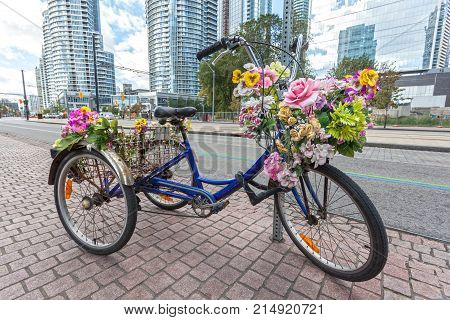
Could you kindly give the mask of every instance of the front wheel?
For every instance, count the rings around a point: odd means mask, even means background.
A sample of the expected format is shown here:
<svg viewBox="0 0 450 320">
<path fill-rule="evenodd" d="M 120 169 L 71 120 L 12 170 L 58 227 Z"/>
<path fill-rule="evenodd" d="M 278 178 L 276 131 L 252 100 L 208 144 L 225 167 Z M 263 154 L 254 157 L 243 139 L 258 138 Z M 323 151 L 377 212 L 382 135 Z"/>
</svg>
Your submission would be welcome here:
<svg viewBox="0 0 450 320">
<path fill-rule="evenodd" d="M 341 171 L 327 164 L 314 169 L 307 169 L 294 189 L 288 193 L 280 193 L 275 195 L 275 205 L 285 230 L 298 248 L 317 266 L 330 275 L 344 280 L 356 282 L 369 280 L 379 274 L 387 261 L 388 249 L 387 235 L 382 221 L 373 203 L 356 183 Z M 301 209 L 300 202 L 304 204 L 307 214 Z"/>
<path fill-rule="evenodd" d="M 120 182 L 118 175 L 106 159 L 99 152 L 83 149 L 70 152 L 62 161 L 56 173 L 54 192 L 56 207 L 63 226 L 74 241 L 88 252 L 100 255 L 110 254 L 119 250 L 128 242 L 134 231 L 137 218 L 137 203 L 135 193 L 132 187 L 124 185 Z"/>
</svg>

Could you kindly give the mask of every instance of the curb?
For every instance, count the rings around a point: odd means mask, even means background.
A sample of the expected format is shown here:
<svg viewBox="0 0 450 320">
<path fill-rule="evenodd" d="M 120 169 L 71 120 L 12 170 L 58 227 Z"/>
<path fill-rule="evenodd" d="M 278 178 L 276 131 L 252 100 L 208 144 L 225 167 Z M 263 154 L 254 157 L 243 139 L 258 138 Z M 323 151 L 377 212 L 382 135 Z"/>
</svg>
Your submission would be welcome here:
<svg viewBox="0 0 450 320">
<path fill-rule="evenodd" d="M 437 152 L 450 153 L 450 148 L 442 147 L 425 146 L 409 145 L 395 144 L 375 143 L 367 142 L 365 146 L 372 147 L 394 149 L 411 150 L 420 151 Z M 217 136 L 223 136 L 243 138 L 245 137 L 242 133 L 234 132 L 209 132 L 193 130 L 190 130 L 189 133 L 192 134 L 206 135 Z M 29 120 L 30 122 L 50 124 L 57 125 L 61 125 L 63 124 L 53 122 L 41 121 Z M 403 129 L 391 129 L 393 128 L 381 129 L 374 129 L 377 130 L 387 130 L 400 131 Z M 423 132 L 424 130 L 414 130 Z M 435 132 L 430 130 L 426 130 L 430 132 Z M 126 126 L 123 128 L 131 128 Z M 437 131 L 440 132 L 445 132 L 443 131 Z M 413 131 L 412 129 L 408 131 Z"/>
</svg>

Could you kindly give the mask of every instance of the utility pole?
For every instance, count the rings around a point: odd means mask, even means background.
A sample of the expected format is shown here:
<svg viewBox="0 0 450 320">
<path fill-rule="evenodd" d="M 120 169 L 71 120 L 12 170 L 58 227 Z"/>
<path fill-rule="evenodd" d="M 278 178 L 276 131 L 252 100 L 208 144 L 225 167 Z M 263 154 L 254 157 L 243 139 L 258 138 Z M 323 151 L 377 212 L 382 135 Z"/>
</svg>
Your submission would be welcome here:
<svg viewBox="0 0 450 320">
<path fill-rule="evenodd" d="M 214 122 L 215 103 L 215 71 L 207 62 L 208 67 L 211 69 L 213 76 L 213 81 L 212 104 L 212 114 L 211 121 Z"/>
<path fill-rule="evenodd" d="M 24 104 L 26 116 L 26 120 L 28 121 L 29 119 L 29 115 L 28 102 L 26 92 L 24 76 L 24 72 L 25 71 L 21 70 L 22 76 L 23 87 L 24 97 Z"/>
<path fill-rule="evenodd" d="M 283 29 L 282 40 L 282 49 L 290 53 L 290 45 L 292 40 L 293 20 L 294 20 L 293 13 L 293 4 L 294 0 L 284 0 L 283 13 L 283 26 L 282 31 Z M 289 57 L 286 53 L 282 53 L 282 63 L 286 66 L 290 61 Z"/>
<path fill-rule="evenodd" d="M 95 96 L 96 110 L 98 113 L 100 112 L 99 107 L 99 94 L 98 83 L 97 64 L 96 50 L 95 41 L 95 35 L 93 32 L 92 37 L 93 50 L 94 62 L 94 70 L 95 88 Z"/>
</svg>

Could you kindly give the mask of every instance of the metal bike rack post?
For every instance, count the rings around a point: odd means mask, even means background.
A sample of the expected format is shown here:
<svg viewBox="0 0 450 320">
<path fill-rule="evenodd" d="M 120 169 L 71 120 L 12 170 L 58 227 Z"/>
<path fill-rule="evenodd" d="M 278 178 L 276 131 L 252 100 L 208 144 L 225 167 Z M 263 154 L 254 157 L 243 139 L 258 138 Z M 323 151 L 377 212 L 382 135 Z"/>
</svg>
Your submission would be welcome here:
<svg viewBox="0 0 450 320">
<path fill-rule="evenodd" d="M 282 242 L 283 240 L 283 227 L 277 210 L 276 205 L 274 205 L 273 218 L 273 233 L 272 240 L 275 241 Z M 284 194 L 279 192 L 278 196 L 283 198 L 281 202 L 285 201 L 284 200 Z"/>
</svg>

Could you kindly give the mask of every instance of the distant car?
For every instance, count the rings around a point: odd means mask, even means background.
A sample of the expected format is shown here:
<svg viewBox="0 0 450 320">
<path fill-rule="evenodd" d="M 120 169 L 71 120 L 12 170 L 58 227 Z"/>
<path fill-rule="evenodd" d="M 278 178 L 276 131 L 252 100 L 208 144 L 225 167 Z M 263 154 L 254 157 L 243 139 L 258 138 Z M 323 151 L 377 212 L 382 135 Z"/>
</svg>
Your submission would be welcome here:
<svg viewBox="0 0 450 320">
<path fill-rule="evenodd" d="M 116 117 L 112 114 L 114 113 L 108 112 L 101 112 L 100 115 L 100 117 L 107 118 L 105 119 L 111 120 L 115 118 Z"/>
</svg>

